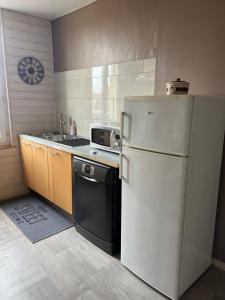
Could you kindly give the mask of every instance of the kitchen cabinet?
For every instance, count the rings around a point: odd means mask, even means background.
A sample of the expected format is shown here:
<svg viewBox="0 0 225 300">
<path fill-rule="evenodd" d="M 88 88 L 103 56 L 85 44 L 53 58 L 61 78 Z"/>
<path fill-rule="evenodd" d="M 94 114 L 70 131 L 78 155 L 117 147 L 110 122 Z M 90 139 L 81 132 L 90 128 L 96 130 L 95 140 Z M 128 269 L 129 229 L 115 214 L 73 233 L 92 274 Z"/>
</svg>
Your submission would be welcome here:
<svg viewBox="0 0 225 300">
<path fill-rule="evenodd" d="M 72 214 L 72 167 L 71 154 L 66 152 L 57 150 L 53 148 L 49 147 L 36 143 L 21 139 L 21 151 L 24 173 L 25 180 L 25 184 L 30 188 L 70 214 Z"/>
<path fill-rule="evenodd" d="M 34 156 L 33 160 L 34 164 L 34 190 L 46 198 L 49 199 L 49 193 L 48 172 L 48 156 L 47 147 L 42 145 L 38 144 L 35 143 L 33 147 L 34 151 Z"/>
<path fill-rule="evenodd" d="M 50 200 L 55 204 L 70 214 L 72 214 L 72 169 L 71 154 L 51 148 L 48 148 L 48 160 L 49 182 L 49 190 Z"/>
<path fill-rule="evenodd" d="M 25 184 L 33 190 L 40 194 L 48 199 L 49 198 L 48 185 L 48 177 L 47 154 L 47 147 L 40 145 L 36 143 L 24 140 L 21 140 L 21 150 L 23 166 L 25 180 Z"/>
<path fill-rule="evenodd" d="M 21 140 L 21 150 L 23 167 L 25 184 L 32 189 L 36 190 L 35 189 L 34 178 L 34 153 L 33 148 L 34 144 L 31 142 L 23 140 Z"/>
</svg>

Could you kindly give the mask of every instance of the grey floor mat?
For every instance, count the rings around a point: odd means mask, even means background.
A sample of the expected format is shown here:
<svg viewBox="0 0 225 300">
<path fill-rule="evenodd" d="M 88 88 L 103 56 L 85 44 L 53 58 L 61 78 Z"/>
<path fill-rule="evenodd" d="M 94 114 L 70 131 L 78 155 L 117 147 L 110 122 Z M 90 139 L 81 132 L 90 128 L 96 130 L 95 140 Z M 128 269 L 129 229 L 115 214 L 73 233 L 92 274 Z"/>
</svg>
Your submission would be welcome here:
<svg viewBox="0 0 225 300">
<path fill-rule="evenodd" d="M 53 235 L 71 227 L 74 226 L 74 223 L 66 217 L 51 207 L 34 195 L 29 195 L 21 197 L 2 203 L 0 207 L 6 214 L 29 239 L 34 243 Z"/>
</svg>

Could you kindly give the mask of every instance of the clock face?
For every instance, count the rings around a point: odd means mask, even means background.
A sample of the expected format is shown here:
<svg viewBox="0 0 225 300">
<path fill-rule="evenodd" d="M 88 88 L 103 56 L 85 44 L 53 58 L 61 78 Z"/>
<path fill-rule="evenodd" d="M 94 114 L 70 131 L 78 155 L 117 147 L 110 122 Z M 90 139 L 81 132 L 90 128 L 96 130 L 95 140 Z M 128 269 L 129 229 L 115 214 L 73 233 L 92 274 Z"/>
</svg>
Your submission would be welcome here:
<svg viewBox="0 0 225 300">
<path fill-rule="evenodd" d="M 40 61 L 35 58 L 31 57 L 25 57 L 19 62 L 18 67 L 18 73 L 20 77 L 25 83 L 33 85 L 40 83 L 43 80 L 44 76 L 44 70 L 43 66 Z"/>
</svg>

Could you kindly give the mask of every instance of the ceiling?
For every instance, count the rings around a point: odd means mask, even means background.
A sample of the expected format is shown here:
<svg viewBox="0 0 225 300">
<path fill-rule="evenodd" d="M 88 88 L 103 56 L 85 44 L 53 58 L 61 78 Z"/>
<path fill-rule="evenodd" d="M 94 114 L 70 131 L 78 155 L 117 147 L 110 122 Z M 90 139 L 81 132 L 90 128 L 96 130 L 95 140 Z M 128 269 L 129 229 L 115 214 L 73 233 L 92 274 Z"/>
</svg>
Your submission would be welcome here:
<svg viewBox="0 0 225 300">
<path fill-rule="evenodd" d="M 31 0 L 27 1 L 23 0 L 0 0 L 0 7 L 20 12 L 39 17 L 47 19 L 52 20 L 71 12 L 87 5 L 91 3 L 97 1 L 95 0 Z"/>
</svg>

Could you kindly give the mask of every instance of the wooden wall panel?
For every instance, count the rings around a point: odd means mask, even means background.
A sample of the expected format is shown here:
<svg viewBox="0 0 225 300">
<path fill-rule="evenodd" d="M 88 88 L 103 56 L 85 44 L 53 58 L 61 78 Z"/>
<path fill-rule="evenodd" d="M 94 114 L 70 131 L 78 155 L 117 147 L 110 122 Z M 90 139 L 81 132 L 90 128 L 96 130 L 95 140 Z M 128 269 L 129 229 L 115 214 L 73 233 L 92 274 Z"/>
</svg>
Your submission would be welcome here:
<svg viewBox="0 0 225 300">
<path fill-rule="evenodd" d="M 13 141 L 15 148 L 0 149 L 0 201 L 23 193 L 27 190 L 23 183 L 23 175 L 19 148 L 18 133 L 22 132 L 33 133 L 55 129 L 55 110 L 54 87 L 53 62 L 51 36 L 51 26 L 49 21 L 6 10 L 3 10 L 3 29 L 6 59 L 6 68 L 8 84 L 9 100 L 11 119 Z M 17 73 L 17 69 L 18 63 L 23 56 L 34 56 L 42 62 L 45 68 L 45 78 L 38 86 L 30 86 L 24 83 L 19 77 Z"/>
</svg>

